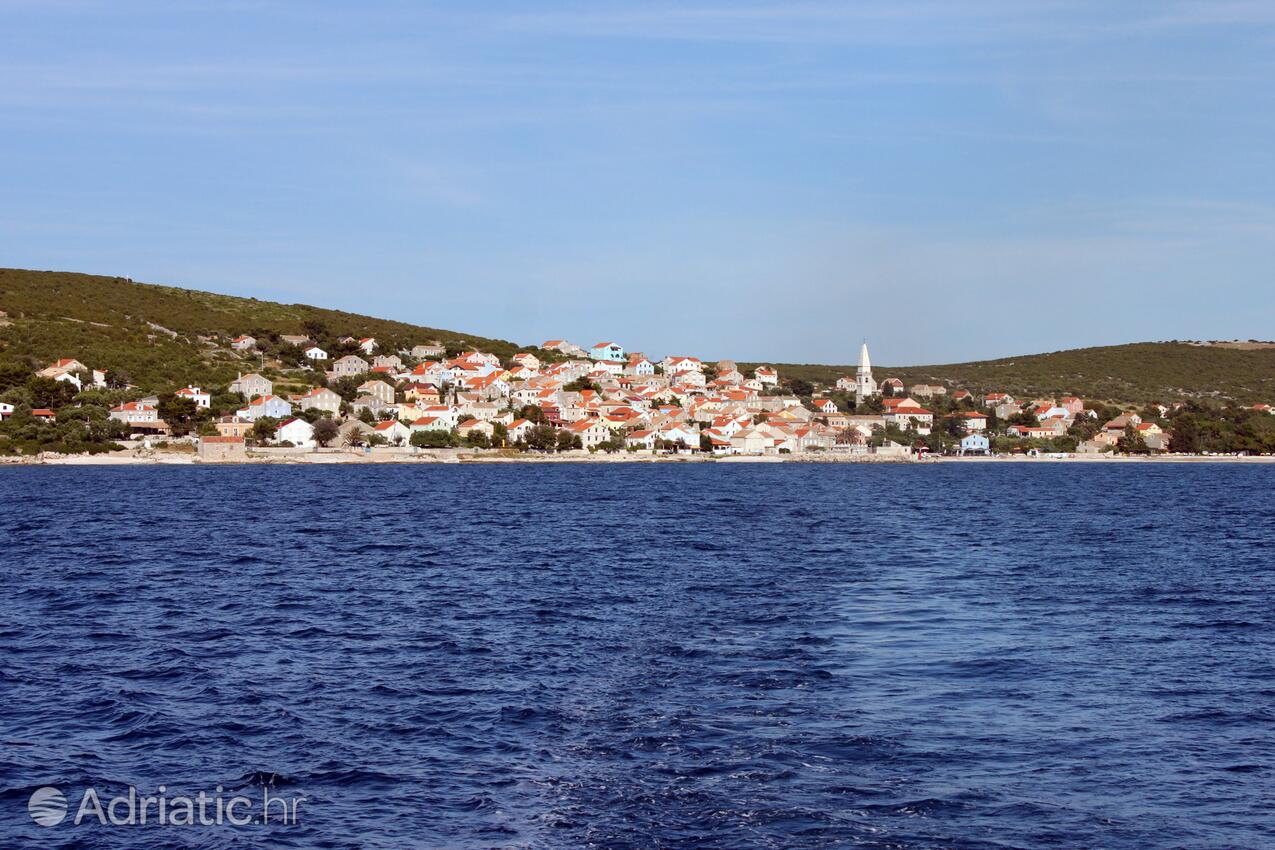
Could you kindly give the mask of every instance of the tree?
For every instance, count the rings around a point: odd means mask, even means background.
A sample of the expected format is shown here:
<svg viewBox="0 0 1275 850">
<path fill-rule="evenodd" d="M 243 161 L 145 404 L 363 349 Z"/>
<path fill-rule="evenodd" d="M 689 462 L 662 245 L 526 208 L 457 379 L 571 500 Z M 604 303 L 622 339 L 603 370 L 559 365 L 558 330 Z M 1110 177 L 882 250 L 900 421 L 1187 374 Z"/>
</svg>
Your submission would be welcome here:
<svg viewBox="0 0 1275 850">
<path fill-rule="evenodd" d="M 273 439 L 279 423 L 279 420 L 273 417 L 261 417 L 254 421 L 254 423 L 248 434 L 256 441 L 263 442 Z"/>
<path fill-rule="evenodd" d="M 420 430 L 413 433 L 409 441 L 412 446 L 423 448 L 445 448 L 455 446 L 456 442 L 455 434 L 451 431 L 435 430 Z"/>
<path fill-rule="evenodd" d="M 701 451 L 707 452 L 711 452 L 713 448 L 711 436 L 705 432 L 701 432 L 699 440 L 699 447 Z"/>
<path fill-rule="evenodd" d="M 1149 450 L 1141 434 L 1131 424 L 1126 426 L 1124 433 L 1119 439 L 1116 447 L 1118 451 L 1128 454 L 1148 454 Z"/>
<path fill-rule="evenodd" d="M 324 322 L 318 319 L 307 319 L 302 322 L 302 329 L 307 336 L 316 343 L 327 338 L 329 334 L 327 327 Z"/>
<path fill-rule="evenodd" d="M 332 440 L 336 439 L 340 431 L 339 425 L 331 418 L 325 417 L 318 420 L 313 423 L 313 437 L 318 445 L 326 447 Z"/>
<path fill-rule="evenodd" d="M 32 376 L 27 383 L 27 388 L 30 394 L 32 408 L 47 408 L 55 410 L 64 406 L 72 400 L 78 391 L 72 383 L 39 376 Z"/>
<path fill-rule="evenodd" d="M 351 375 L 337 378 L 327 382 L 327 388 L 338 394 L 346 401 L 352 401 L 359 395 L 358 389 L 368 378 L 364 375 Z"/>
<path fill-rule="evenodd" d="M 195 427 L 195 423 L 199 416 L 200 409 L 193 399 L 185 397 L 178 397 L 170 393 L 159 397 L 157 411 L 159 418 L 168 424 L 174 436 L 183 436 L 189 433 Z"/>
<path fill-rule="evenodd" d="M 1039 427 L 1039 422 L 1035 414 L 1030 411 L 1024 411 L 1013 415 L 1007 421 L 1007 425 L 1016 425 L 1028 427 Z"/>
<path fill-rule="evenodd" d="M 813 395 L 814 391 L 813 385 L 809 382 L 800 378 L 789 378 L 787 381 L 790 392 L 794 395 L 799 396 L 809 396 Z"/>
<path fill-rule="evenodd" d="M 605 441 L 599 444 L 597 448 L 608 453 L 616 453 L 624 449 L 625 443 L 623 436 L 617 434 L 610 437 Z"/>
<path fill-rule="evenodd" d="M 884 402 L 882 396 L 866 396 L 862 402 L 857 402 L 852 406 L 856 413 L 867 415 L 876 414 L 881 414 L 884 410 Z"/>
<path fill-rule="evenodd" d="M 558 451 L 564 451 L 576 448 L 582 448 L 582 441 L 580 437 L 564 429 L 557 432 L 556 439 L 556 447 Z"/>
<path fill-rule="evenodd" d="M 536 405 L 527 404 L 520 408 L 517 416 L 534 424 L 542 424 L 545 420 L 543 409 Z"/>
<path fill-rule="evenodd" d="M 1068 430 L 1067 434 L 1077 441 L 1083 441 L 1091 439 L 1096 435 L 1101 426 L 1097 420 L 1086 416 L 1077 416 Z"/>
<path fill-rule="evenodd" d="M 528 429 L 525 439 L 528 448 L 540 451 L 550 451 L 557 447 L 558 431 L 549 424 L 541 424 Z"/>
<path fill-rule="evenodd" d="M 491 444 L 491 440 L 484 431 L 475 428 L 468 431 L 465 436 L 465 442 L 467 446 L 478 448 L 490 448 Z"/>
<path fill-rule="evenodd" d="M 30 377 L 30 369 L 22 364 L 14 362 L 0 363 L 0 392 L 24 385 Z"/>
</svg>

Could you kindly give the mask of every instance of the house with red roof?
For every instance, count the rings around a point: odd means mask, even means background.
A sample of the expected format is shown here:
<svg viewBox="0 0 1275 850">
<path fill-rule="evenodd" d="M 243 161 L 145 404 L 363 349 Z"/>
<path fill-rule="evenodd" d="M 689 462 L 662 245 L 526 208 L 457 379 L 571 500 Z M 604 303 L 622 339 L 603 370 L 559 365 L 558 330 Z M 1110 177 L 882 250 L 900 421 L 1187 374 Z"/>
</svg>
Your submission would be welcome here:
<svg viewBox="0 0 1275 850">
<path fill-rule="evenodd" d="M 376 423 L 373 427 L 373 432 L 383 438 L 391 445 L 404 445 L 409 442 L 412 431 L 397 419 L 392 419 Z"/>
<path fill-rule="evenodd" d="M 282 442 L 289 442 L 298 447 L 311 448 L 315 447 L 317 443 L 314 438 L 314 428 L 308 421 L 294 416 L 281 421 L 275 431 L 275 440 Z"/>
<path fill-rule="evenodd" d="M 198 408 L 207 409 L 211 408 L 211 394 L 202 390 L 198 387 L 189 384 L 188 386 L 178 390 L 173 394 L 178 398 L 184 398 L 189 399 L 195 403 Z"/>
</svg>

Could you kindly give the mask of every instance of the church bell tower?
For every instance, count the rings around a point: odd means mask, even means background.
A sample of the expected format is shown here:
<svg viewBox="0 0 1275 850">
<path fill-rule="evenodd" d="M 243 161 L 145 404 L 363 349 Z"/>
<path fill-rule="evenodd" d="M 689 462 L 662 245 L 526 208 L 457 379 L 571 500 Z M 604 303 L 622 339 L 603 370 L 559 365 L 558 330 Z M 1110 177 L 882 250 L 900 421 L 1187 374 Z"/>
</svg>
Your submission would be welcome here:
<svg viewBox="0 0 1275 850">
<path fill-rule="evenodd" d="M 877 385 L 872 376 L 868 347 L 865 339 L 862 345 L 856 375 L 856 404 L 861 404 L 864 399 L 877 394 Z"/>
</svg>

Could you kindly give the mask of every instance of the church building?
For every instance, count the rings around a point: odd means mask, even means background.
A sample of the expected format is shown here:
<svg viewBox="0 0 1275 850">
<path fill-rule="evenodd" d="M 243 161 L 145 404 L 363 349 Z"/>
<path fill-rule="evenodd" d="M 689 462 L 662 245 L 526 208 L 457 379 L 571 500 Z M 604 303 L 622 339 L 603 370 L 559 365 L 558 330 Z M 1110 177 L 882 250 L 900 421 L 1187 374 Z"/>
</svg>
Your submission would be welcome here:
<svg viewBox="0 0 1275 850">
<path fill-rule="evenodd" d="M 855 394 L 856 404 L 861 404 L 865 398 L 877 395 L 878 391 L 876 382 L 873 378 L 866 340 L 862 346 L 856 376 L 856 390 Z"/>
</svg>

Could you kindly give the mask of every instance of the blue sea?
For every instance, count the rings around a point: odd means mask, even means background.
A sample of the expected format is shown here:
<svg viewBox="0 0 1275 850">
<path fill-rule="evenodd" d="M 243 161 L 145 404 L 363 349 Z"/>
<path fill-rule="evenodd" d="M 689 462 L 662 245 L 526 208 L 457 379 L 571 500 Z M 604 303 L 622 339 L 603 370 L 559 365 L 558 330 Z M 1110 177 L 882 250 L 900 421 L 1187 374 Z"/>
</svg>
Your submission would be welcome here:
<svg viewBox="0 0 1275 850">
<path fill-rule="evenodd" d="M 562 465 L 265 467 L 29 467 L 0 469 L 0 848 L 778 848 L 1275 848 L 1275 466 L 1040 464 L 892 465 Z M 258 816 L 266 794 L 278 803 L 267 822 L 235 823 L 129 823 L 129 787 L 137 798 L 246 798 Z M 104 807 L 116 796 L 119 824 L 80 811 L 91 791 Z"/>
</svg>

